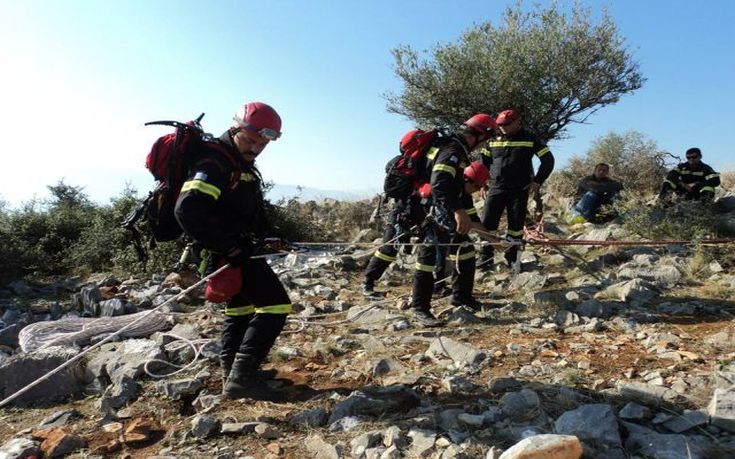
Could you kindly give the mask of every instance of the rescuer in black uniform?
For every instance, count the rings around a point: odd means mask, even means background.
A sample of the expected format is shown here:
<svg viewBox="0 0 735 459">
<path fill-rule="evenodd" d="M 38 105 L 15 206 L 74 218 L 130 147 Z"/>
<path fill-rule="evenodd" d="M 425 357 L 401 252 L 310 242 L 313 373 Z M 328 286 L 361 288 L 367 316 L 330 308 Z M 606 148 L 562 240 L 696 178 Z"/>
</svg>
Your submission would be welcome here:
<svg viewBox="0 0 735 459">
<path fill-rule="evenodd" d="M 457 257 L 458 264 L 453 281 L 453 303 L 458 305 L 471 300 L 474 280 L 474 267 L 475 257 L 474 248 L 471 244 L 461 245 L 469 240 L 466 235 L 475 225 L 465 209 L 468 205 L 464 198 L 466 181 L 464 171 L 470 164 L 469 153 L 487 141 L 492 135 L 496 126 L 495 121 L 490 115 L 478 114 L 465 121 L 463 130 L 458 134 L 454 134 L 443 143 L 434 158 L 427 162 L 427 173 L 430 177 L 432 204 L 430 215 L 431 223 L 424 228 L 423 244 L 418 251 L 416 269 L 413 284 L 412 301 L 411 305 L 415 320 L 426 326 L 437 326 L 441 324 L 431 312 L 431 299 L 434 288 L 434 270 L 438 257 L 443 257 L 450 253 Z M 440 244 L 457 243 L 456 246 L 445 247 Z"/>
<path fill-rule="evenodd" d="M 687 162 L 680 163 L 677 167 L 671 170 L 664 181 L 659 196 L 659 200 L 665 200 L 669 198 L 672 192 L 686 200 L 701 200 L 705 202 L 709 202 L 713 201 L 714 197 L 715 188 L 720 185 L 720 174 L 714 171 L 713 168 L 701 161 L 702 155 L 700 148 L 693 147 L 687 150 L 686 155 Z"/>
<path fill-rule="evenodd" d="M 222 338 L 221 363 L 224 380 L 223 394 L 230 398 L 248 398 L 260 400 L 279 400 L 281 394 L 271 389 L 258 370 L 284 326 L 292 306 L 286 290 L 264 259 L 251 259 L 254 243 L 252 235 L 262 233 L 266 224 L 261 177 L 253 162 L 271 140 L 276 140 L 281 134 L 281 119 L 273 108 L 261 102 L 250 102 L 241 107 L 235 117 L 236 123 L 217 140 L 230 152 L 229 159 L 222 150 L 198 152 L 179 196 L 175 210 L 177 220 L 188 236 L 211 253 L 213 264 L 229 263 L 232 267 L 242 267 L 242 282 L 239 291 L 227 302 L 225 325 Z"/>
<path fill-rule="evenodd" d="M 483 225 L 491 232 L 496 232 L 503 212 L 507 211 L 507 227 L 506 236 L 512 241 L 522 239 L 529 195 L 537 193 L 554 168 L 554 157 L 548 147 L 535 136 L 521 127 L 519 114 L 514 110 L 505 110 L 498 115 L 496 121 L 501 134 L 489 142 L 487 148 L 482 150 L 482 161 L 490 170 L 490 185 L 486 198 L 482 220 Z M 483 247 L 483 252 L 480 261 L 480 269 L 492 271 L 494 250 L 492 246 Z M 515 263 L 518 253 L 518 245 L 514 245 L 505 252 L 506 261 L 510 264 Z M 538 171 L 534 175 L 532 158 L 535 154 L 541 161 Z"/>
</svg>

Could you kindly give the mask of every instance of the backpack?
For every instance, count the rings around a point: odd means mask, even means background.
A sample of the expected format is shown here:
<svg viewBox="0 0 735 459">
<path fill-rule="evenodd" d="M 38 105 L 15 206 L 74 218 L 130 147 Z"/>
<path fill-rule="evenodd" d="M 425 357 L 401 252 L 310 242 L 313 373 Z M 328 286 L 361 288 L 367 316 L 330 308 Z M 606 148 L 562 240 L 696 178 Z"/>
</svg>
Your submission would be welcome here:
<svg viewBox="0 0 735 459">
<path fill-rule="evenodd" d="M 384 192 L 386 196 L 399 200 L 407 199 L 426 179 L 422 174 L 427 152 L 436 144 L 438 140 L 444 138 L 447 134 L 439 128 L 429 130 L 413 129 L 404 135 L 399 143 L 399 149 L 401 154 L 391 159 L 386 165 L 386 175 L 384 183 Z"/>
<path fill-rule="evenodd" d="M 184 234 L 175 217 L 175 206 L 182 186 L 188 175 L 189 167 L 204 154 L 214 153 L 227 159 L 231 164 L 233 170 L 231 186 L 236 185 L 240 175 L 238 163 L 232 156 L 227 146 L 203 131 L 200 123 L 204 113 L 196 119 L 187 123 L 175 121 L 157 121 L 145 123 L 145 125 L 165 125 L 175 127 L 175 132 L 164 135 L 156 140 L 146 158 L 145 165 L 157 182 L 155 189 L 141 202 L 125 220 L 122 226 L 133 232 L 137 250 L 142 259 L 146 258 L 135 226 L 138 221 L 144 222 L 151 237 L 150 245 L 154 246 L 155 242 L 172 241 Z"/>
</svg>

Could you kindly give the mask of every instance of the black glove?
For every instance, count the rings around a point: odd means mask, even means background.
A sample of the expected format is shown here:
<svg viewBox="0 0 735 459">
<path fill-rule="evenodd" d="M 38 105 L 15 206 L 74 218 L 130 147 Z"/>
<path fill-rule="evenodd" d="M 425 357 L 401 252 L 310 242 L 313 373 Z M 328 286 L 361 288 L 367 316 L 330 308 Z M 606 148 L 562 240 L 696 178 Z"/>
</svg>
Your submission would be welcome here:
<svg viewBox="0 0 735 459">
<path fill-rule="evenodd" d="M 253 248 L 252 243 L 248 242 L 241 242 L 241 243 L 233 247 L 226 252 L 224 256 L 225 259 L 229 265 L 234 267 L 241 266 L 252 256 L 253 252 Z"/>
</svg>

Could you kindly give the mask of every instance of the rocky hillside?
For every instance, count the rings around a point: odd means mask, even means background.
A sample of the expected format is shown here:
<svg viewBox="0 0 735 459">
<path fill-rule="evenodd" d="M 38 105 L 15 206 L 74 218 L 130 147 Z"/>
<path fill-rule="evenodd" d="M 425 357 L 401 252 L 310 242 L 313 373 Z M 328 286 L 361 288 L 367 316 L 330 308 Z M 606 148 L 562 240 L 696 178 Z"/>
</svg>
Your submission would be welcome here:
<svg viewBox="0 0 735 459">
<path fill-rule="evenodd" d="M 485 308 L 478 312 L 450 307 L 448 298 L 435 298 L 434 311 L 448 322 L 443 328 L 423 329 L 411 322 L 408 307 L 413 257 L 404 253 L 378 286 L 386 298 L 370 301 L 359 294 L 362 269 L 375 246 L 356 244 L 345 249 L 289 255 L 272 261 L 298 306 L 264 366 L 279 370 L 272 384 L 288 395 L 288 403 L 222 400 L 217 341 L 222 325 L 221 309 L 191 294 L 169 305 L 165 331 L 105 344 L 79 363 L 0 410 L 0 458 L 53 457 L 202 458 L 579 458 L 735 458 L 735 281 L 732 247 L 526 247 L 522 273 L 514 274 L 507 269 L 477 275 L 475 291 Z M 194 282 L 189 275 L 177 275 L 120 280 L 106 274 L 48 284 L 15 283 L 0 292 L 0 397 L 6 397 L 79 352 L 80 347 L 100 340 L 104 334 L 26 354 L 18 350 L 18 331 L 27 324 L 83 314 L 119 318 L 161 304 Z M 631 237 L 616 225 L 568 227 L 547 224 L 548 236 L 566 239 L 621 239 Z M 196 361 L 174 376 L 160 377 L 188 363 L 198 354 Z"/>
</svg>

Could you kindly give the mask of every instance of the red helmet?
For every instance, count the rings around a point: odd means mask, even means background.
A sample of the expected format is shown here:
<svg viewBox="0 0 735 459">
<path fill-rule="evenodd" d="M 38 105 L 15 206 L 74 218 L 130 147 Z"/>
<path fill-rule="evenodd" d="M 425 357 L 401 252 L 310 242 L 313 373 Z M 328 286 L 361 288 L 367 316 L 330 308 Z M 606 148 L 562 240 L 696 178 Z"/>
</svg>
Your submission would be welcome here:
<svg viewBox="0 0 735 459">
<path fill-rule="evenodd" d="M 508 109 L 501 112 L 496 119 L 497 125 L 505 126 L 510 124 L 519 119 L 520 117 L 519 113 L 512 109 Z"/>
<path fill-rule="evenodd" d="M 277 140 L 281 135 L 281 119 L 277 112 L 270 106 L 261 102 L 249 102 L 242 106 L 238 111 L 233 118 L 237 123 L 238 127 L 255 131 L 268 140 Z"/>
<path fill-rule="evenodd" d="M 497 128 L 497 124 L 495 120 L 491 115 L 480 113 L 476 114 L 463 123 L 464 125 L 473 129 L 481 133 L 490 133 Z"/>
<path fill-rule="evenodd" d="M 490 175 L 488 168 L 480 161 L 474 161 L 468 166 L 464 169 L 464 177 L 480 187 L 484 187 L 486 185 Z"/>
</svg>

